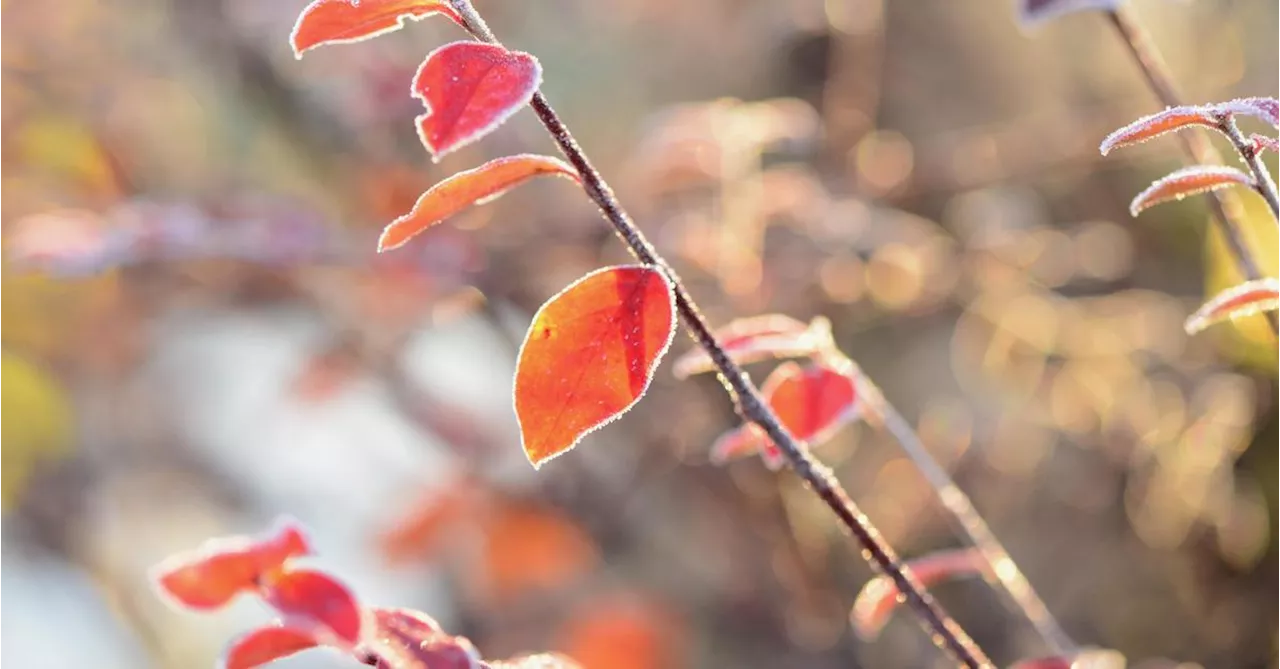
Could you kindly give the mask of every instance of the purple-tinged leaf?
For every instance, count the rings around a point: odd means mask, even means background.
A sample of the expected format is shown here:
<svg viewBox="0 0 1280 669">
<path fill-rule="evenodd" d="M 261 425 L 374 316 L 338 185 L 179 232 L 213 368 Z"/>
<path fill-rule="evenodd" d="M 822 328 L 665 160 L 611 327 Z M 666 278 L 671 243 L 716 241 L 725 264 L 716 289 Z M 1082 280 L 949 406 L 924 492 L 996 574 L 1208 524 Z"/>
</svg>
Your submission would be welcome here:
<svg viewBox="0 0 1280 669">
<path fill-rule="evenodd" d="M 541 653 L 485 663 L 486 669 L 582 669 L 580 664 L 568 657 L 554 653 Z"/>
<path fill-rule="evenodd" d="M 1254 133 L 1250 136 L 1249 140 L 1252 146 L 1252 149 L 1255 155 L 1262 153 L 1265 150 L 1280 153 L 1280 142 L 1274 137 Z"/>
<path fill-rule="evenodd" d="M 1269 310 L 1276 310 L 1280 302 L 1280 282 L 1272 277 L 1239 284 L 1216 295 L 1193 314 L 1184 324 L 1187 334 L 1195 334 L 1211 325 L 1225 320 L 1248 316 Z"/>
<path fill-rule="evenodd" d="M 1236 185 L 1253 187 L 1252 178 L 1237 169 L 1220 166 L 1206 166 L 1202 165 L 1180 169 L 1155 182 L 1135 198 L 1130 205 L 1131 215 L 1136 216 L 1142 211 L 1154 205 L 1174 200 L 1180 200 L 1188 196 Z"/>
<path fill-rule="evenodd" d="M 1026 27 L 1033 26 L 1063 15 L 1078 12 L 1093 10 L 1113 10 L 1120 4 L 1122 0 L 1020 0 L 1020 22 Z"/>
<path fill-rule="evenodd" d="M 1280 128 L 1280 101 L 1274 98 L 1258 97 L 1236 99 L 1211 106 L 1215 111 L 1233 115 L 1243 115 L 1252 116 L 1270 124 L 1274 127 Z"/>
<path fill-rule="evenodd" d="M 1100 152 L 1104 155 L 1108 154 L 1112 149 L 1144 142 L 1169 132 L 1193 126 L 1199 126 L 1217 129 L 1219 122 L 1212 107 L 1208 106 L 1179 106 L 1169 108 L 1157 113 L 1140 118 L 1108 135 L 1100 145 Z"/>
</svg>

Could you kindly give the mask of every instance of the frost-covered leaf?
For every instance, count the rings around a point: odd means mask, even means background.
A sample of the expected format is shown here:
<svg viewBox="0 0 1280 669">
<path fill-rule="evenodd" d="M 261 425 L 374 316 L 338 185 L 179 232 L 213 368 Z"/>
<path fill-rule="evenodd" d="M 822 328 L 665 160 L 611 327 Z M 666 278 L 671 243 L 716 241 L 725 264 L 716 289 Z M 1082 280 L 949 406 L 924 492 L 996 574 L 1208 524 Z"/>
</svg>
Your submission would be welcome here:
<svg viewBox="0 0 1280 669">
<path fill-rule="evenodd" d="M 1169 132 L 1193 126 L 1207 127 L 1217 129 L 1219 122 L 1213 109 L 1208 106 L 1177 106 L 1138 119 L 1108 135 L 1100 145 L 1100 151 L 1104 156 L 1114 149 L 1144 142 Z"/>
<path fill-rule="evenodd" d="M 512 658 L 504 660 L 488 662 L 484 666 L 488 669 L 581 669 L 581 665 L 567 656 L 551 653 L 541 653 Z"/>
<path fill-rule="evenodd" d="M 1280 101 L 1274 98 L 1258 97 L 1237 99 L 1213 105 L 1213 108 L 1221 112 L 1233 115 L 1245 115 L 1257 118 L 1275 127 L 1280 128 Z"/>
<path fill-rule="evenodd" d="M 527 180 L 540 175 L 556 174 L 574 179 L 578 178 L 577 172 L 569 165 L 558 159 L 539 155 L 523 154 L 492 160 L 476 168 L 455 174 L 433 186 L 419 198 L 410 212 L 396 219 L 385 228 L 379 240 L 378 247 L 379 252 L 397 248 L 419 233 L 474 204 L 483 204 L 498 197 L 511 188 Z"/>
<path fill-rule="evenodd" d="M 1255 154 L 1261 153 L 1265 150 L 1269 150 L 1273 152 L 1280 152 L 1280 141 L 1275 137 L 1255 133 L 1251 135 L 1249 139 Z"/>
<path fill-rule="evenodd" d="M 175 555 L 155 567 L 151 576 L 161 591 L 182 606 L 199 610 L 215 609 L 226 605 L 238 594 L 256 589 L 263 580 L 281 571 L 289 558 L 311 554 L 310 545 L 302 531 L 293 521 L 285 519 L 278 522 L 276 527 L 266 538 L 238 537 L 211 539 L 194 552 Z"/>
<path fill-rule="evenodd" d="M 317 646 L 318 642 L 307 632 L 277 625 L 257 629 L 237 638 L 223 654 L 220 669 L 251 669 Z"/>
<path fill-rule="evenodd" d="M 549 300 L 537 312 L 520 351 L 515 379 L 514 402 L 526 455 L 535 467 L 573 447 L 582 437 L 622 415 L 645 395 L 655 370 L 671 342 L 676 324 L 673 288 L 664 273 L 652 267 L 633 265 L 604 268 L 586 275 Z"/>
<path fill-rule="evenodd" d="M 541 83 L 541 68 L 536 58 L 528 53 L 507 50 L 502 46 L 470 41 L 461 41 L 445 45 L 430 53 L 420 67 L 412 83 L 412 94 L 426 105 L 428 112 L 418 117 L 416 122 L 420 138 L 435 160 L 486 135 L 529 101 Z"/>
<path fill-rule="evenodd" d="M 442 631 L 433 619 L 419 612 L 408 609 L 375 609 L 373 617 L 373 628 L 370 633 L 369 645 L 382 658 L 389 669 L 480 669 L 482 665 L 480 654 L 467 638 L 450 635 Z"/>
<path fill-rule="evenodd" d="M 1156 181 L 1133 200 L 1130 206 L 1131 215 L 1136 216 L 1145 209 L 1155 205 L 1174 200 L 1181 200 L 1188 196 L 1231 186 L 1241 186 L 1252 187 L 1253 183 L 1251 177 L 1236 169 L 1222 166 L 1199 165 L 1181 169 Z"/>
<path fill-rule="evenodd" d="M 1066 14 L 1092 10 L 1112 10 L 1121 4 L 1122 0 L 1019 0 L 1020 16 L 1021 23 L 1025 26 L 1032 26 Z"/>
<path fill-rule="evenodd" d="M 1195 334 L 1214 324 L 1225 320 L 1248 316 L 1269 310 L 1276 310 L 1280 302 L 1280 282 L 1273 278 L 1266 278 L 1237 285 L 1216 295 L 1193 314 L 1185 323 L 1185 329 L 1188 334 Z"/>
<path fill-rule="evenodd" d="M 809 325 L 780 313 L 734 320 L 713 333 L 731 359 L 741 365 L 768 359 L 810 356 L 832 347 L 830 321 L 823 317 L 816 317 Z M 673 364 L 673 371 L 677 378 L 685 378 L 694 374 L 715 371 L 716 367 L 707 353 L 702 348 L 694 348 L 677 358 Z"/>
<path fill-rule="evenodd" d="M 883 575 L 878 575 L 865 584 L 855 601 L 850 614 L 850 620 L 859 637 L 867 640 L 876 638 L 900 602 L 900 591 L 891 579 Z M 965 548 L 937 552 L 908 561 L 906 565 L 925 588 L 957 578 L 983 574 L 985 562 L 977 549 Z"/>
<path fill-rule="evenodd" d="M 400 29 L 408 19 L 418 20 L 434 14 L 445 15 L 461 25 L 461 19 L 445 0 L 315 0 L 303 10 L 296 22 L 291 37 L 291 44 L 296 57 L 301 58 L 305 52 L 320 45 L 357 42 Z"/>
</svg>

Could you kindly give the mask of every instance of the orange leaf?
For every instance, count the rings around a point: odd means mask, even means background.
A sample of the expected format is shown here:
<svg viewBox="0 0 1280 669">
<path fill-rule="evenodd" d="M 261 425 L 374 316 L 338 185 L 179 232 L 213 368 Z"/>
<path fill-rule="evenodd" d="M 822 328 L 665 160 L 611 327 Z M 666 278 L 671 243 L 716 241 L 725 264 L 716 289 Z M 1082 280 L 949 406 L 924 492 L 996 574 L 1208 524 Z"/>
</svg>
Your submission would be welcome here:
<svg viewBox="0 0 1280 669">
<path fill-rule="evenodd" d="M 410 509 L 408 515 L 380 538 L 382 552 L 390 562 L 399 563 L 415 557 L 428 556 L 445 540 L 450 529 L 479 510 L 485 504 L 485 496 L 480 487 L 484 484 L 469 477 L 465 477 L 441 490 L 434 490 Z"/>
<path fill-rule="evenodd" d="M 623 592 L 588 601 L 578 607 L 564 625 L 557 646 L 587 669 L 664 669 L 680 665 L 678 654 L 681 644 L 678 621 L 673 621 L 668 611 L 646 600 Z"/>
<path fill-rule="evenodd" d="M 447 16 L 461 25 L 462 21 L 448 3 L 442 0 L 315 0 L 303 10 L 294 27 L 291 42 L 296 57 L 301 58 L 304 52 L 321 45 L 356 42 L 400 29 L 406 19 L 418 20 L 434 14 Z"/>
<path fill-rule="evenodd" d="M 248 633 L 235 640 L 225 652 L 220 666 L 224 669 L 252 669 L 276 660 L 319 645 L 311 635 L 303 631 L 277 625 L 269 627 L 263 627 Z"/>
<path fill-rule="evenodd" d="M 559 160 L 544 156 L 523 154 L 492 160 L 474 169 L 458 173 L 433 186 L 419 198 L 410 212 L 396 219 L 385 228 L 379 240 L 378 247 L 379 252 L 399 247 L 419 233 L 474 204 L 483 204 L 496 198 L 509 189 L 531 178 L 554 173 L 577 180 L 577 172 L 569 165 Z"/>
<path fill-rule="evenodd" d="M 182 606 L 199 610 L 215 609 L 225 605 L 242 592 L 256 589 L 263 580 L 279 572 L 289 558 L 311 554 L 311 549 L 305 537 L 296 525 L 286 520 L 278 523 L 279 527 L 268 538 L 256 540 L 245 536 L 210 540 L 193 553 L 175 555 L 153 568 L 153 578 L 162 591 Z"/>
<path fill-rule="evenodd" d="M 830 321 L 823 317 L 817 317 L 808 325 L 786 315 L 773 314 L 735 320 L 713 333 L 731 359 L 741 365 L 773 358 L 809 356 L 831 346 Z M 685 353 L 674 362 L 673 370 L 677 378 L 685 378 L 693 374 L 715 371 L 715 366 L 710 357 L 702 348 L 696 348 Z"/>
<path fill-rule="evenodd" d="M 427 106 L 429 112 L 416 118 L 420 139 L 437 161 L 446 154 L 478 139 L 491 131 L 529 101 L 541 82 L 541 67 L 535 57 L 527 53 L 508 50 L 501 46 L 471 41 L 460 41 L 443 46 L 430 53 L 417 72 L 411 88 L 412 94 Z"/>
<path fill-rule="evenodd" d="M 1136 216 L 1142 211 L 1154 205 L 1173 200 L 1180 200 L 1188 196 L 1235 185 L 1252 187 L 1253 183 L 1249 176 L 1233 168 L 1217 166 L 1197 165 L 1178 170 L 1155 182 L 1135 198 L 1130 205 L 1131 215 Z"/>
<path fill-rule="evenodd" d="M 296 569 L 285 572 L 263 587 L 266 601 L 283 615 L 287 624 L 315 631 L 311 634 L 324 642 L 340 647 L 351 647 L 359 642 L 363 620 L 362 610 L 350 590 L 331 576 L 321 571 L 306 569 Z"/>
<path fill-rule="evenodd" d="M 520 426 L 524 451 L 535 468 L 572 448 L 582 437 L 619 417 L 634 405 L 647 390 L 655 370 L 671 342 L 676 326 L 674 296 L 671 284 L 663 272 L 643 265 L 602 268 L 583 277 L 546 302 L 538 311 L 522 345 L 518 359 L 514 393 L 515 409 Z"/>
<path fill-rule="evenodd" d="M 587 532 L 570 518 L 552 510 L 528 507 L 526 502 L 504 504 L 484 525 L 485 542 L 482 579 L 484 594 L 496 602 L 507 602 L 533 591 L 547 592 L 564 587 L 596 565 L 599 560 L 599 550 Z"/>
<path fill-rule="evenodd" d="M 878 575 L 865 584 L 852 607 L 850 618 L 856 632 L 863 639 L 875 639 L 900 601 L 898 588 L 888 576 Z M 982 574 L 986 564 L 979 552 L 972 548 L 936 552 L 910 561 L 906 565 L 926 589 L 957 577 Z"/>
<path fill-rule="evenodd" d="M 1212 108 L 1205 106 L 1177 106 L 1139 119 L 1115 131 L 1103 140 L 1100 146 L 1100 152 L 1104 155 L 1108 154 L 1112 149 L 1144 142 L 1166 133 L 1193 126 L 1199 126 L 1217 129 L 1219 122 Z"/>
<path fill-rule="evenodd" d="M 1280 305 L 1280 282 L 1273 278 L 1266 278 L 1237 285 L 1216 295 L 1193 314 L 1185 323 L 1185 329 L 1188 334 L 1195 334 L 1216 323 L 1226 320 L 1252 315 L 1269 310 L 1276 310 Z"/>
</svg>

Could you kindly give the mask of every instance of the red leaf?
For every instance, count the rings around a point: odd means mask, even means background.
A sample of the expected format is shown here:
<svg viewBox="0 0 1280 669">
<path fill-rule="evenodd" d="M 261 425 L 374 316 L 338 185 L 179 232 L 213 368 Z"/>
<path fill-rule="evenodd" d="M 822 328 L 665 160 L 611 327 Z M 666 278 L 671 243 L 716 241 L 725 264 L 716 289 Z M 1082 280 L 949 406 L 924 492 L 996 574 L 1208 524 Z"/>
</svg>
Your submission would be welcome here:
<svg viewBox="0 0 1280 669">
<path fill-rule="evenodd" d="M 1113 132 L 1104 139 L 1100 146 L 1100 151 L 1104 155 L 1108 154 L 1112 149 L 1144 142 L 1166 133 L 1193 126 L 1199 126 L 1217 129 L 1219 122 L 1214 109 L 1208 106 L 1180 106 L 1169 108 L 1157 113 L 1143 117 Z"/>
<path fill-rule="evenodd" d="M 851 611 L 850 620 L 859 637 L 869 640 L 876 637 L 900 602 L 898 589 L 892 580 L 882 574 L 867 582 L 856 599 Z M 907 562 L 907 566 L 925 588 L 962 576 L 970 576 L 983 573 L 986 564 L 977 549 L 967 548 L 936 552 Z"/>
<path fill-rule="evenodd" d="M 418 20 L 434 14 L 445 15 L 460 25 L 463 21 L 445 0 L 314 0 L 300 15 L 294 27 L 291 42 L 296 57 L 300 58 L 308 50 L 322 45 L 357 42 L 400 29 L 406 19 Z"/>
<path fill-rule="evenodd" d="M 266 601 L 283 615 L 287 625 L 307 630 L 314 630 L 313 635 L 323 642 L 340 647 L 349 647 L 359 643 L 363 618 L 362 610 L 350 590 L 331 576 L 320 571 L 304 569 L 286 571 L 263 589 Z"/>
<path fill-rule="evenodd" d="M 730 430 L 721 435 L 711 446 L 709 457 L 710 463 L 720 465 L 758 453 L 766 457 L 766 464 L 770 469 L 774 469 L 783 464 L 779 461 L 767 456 L 780 455 L 776 449 L 765 449 L 768 439 L 761 429 L 754 424 L 749 423 Z"/>
<path fill-rule="evenodd" d="M 495 199 L 514 186 L 539 175 L 558 174 L 578 180 L 577 172 L 569 165 L 557 159 L 537 155 L 524 154 L 492 160 L 474 169 L 458 173 L 433 186 L 418 199 L 410 212 L 396 219 L 385 228 L 379 240 L 378 248 L 379 252 L 399 247 L 419 233 L 474 204 L 483 204 Z"/>
<path fill-rule="evenodd" d="M 1274 137 L 1254 133 L 1249 137 L 1255 154 L 1259 154 L 1265 150 L 1269 150 L 1275 152 L 1280 152 L 1280 142 Z"/>
<path fill-rule="evenodd" d="M 183 606 L 199 610 L 218 609 L 242 592 L 256 589 L 263 580 L 278 572 L 289 558 L 311 554 L 311 549 L 300 529 L 289 520 L 278 522 L 279 527 L 268 538 L 257 540 L 247 537 L 234 537 L 211 540 L 192 553 L 175 555 L 153 569 L 153 577 L 163 592 Z"/>
<path fill-rule="evenodd" d="M 808 325 L 785 315 L 772 314 L 735 320 L 714 333 L 724 349 L 736 363 L 745 364 L 773 358 L 810 356 L 832 346 L 830 323 L 825 317 L 817 317 Z M 673 370 L 677 378 L 685 378 L 693 374 L 715 371 L 715 366 L 710 357 L 702 348 L 695 348 L 676 359 L 673 365 Z"/>
<path fill-rule="evenodd" d="M 437 162 L 444 155 L 484 136 L 530 100 L 541 82 L 541 68 L 536 58 L 530 54 L 508 50 L 500 46 L 469 41 L 461 41 L 445 45 L 430 53 L 416 74 L 412 87 L 413 96 L 423 101 L 429 111 L 417 118 L 419 137 Z"/>
<path fill-rule="evenodd" d="M 373 645 L 377 648 L 377 653 L 391 667 L 398 669 L 478 669 L 482 666 L 479 654 L 469 640 L 444 633 L 433 619 L 419 612 L 407 609 L 377 609 L 374 613 Z"/>
<path fill-rule="evenodd" d="M 622 415 L 642 397 L 651 382 L 654 370 L 669 346 L 675 330 L 674 294 L 668 279 L 659 269 L 635 265 L 604 268 L 586 275 L 549 300 L 538 311 L 520 350 L 515 380 L 514 403 L 526 455 L 535 468 L 572 448 L 583 436 Z"/>
<path fill-rule="evenodd" d="M 222 656 L 221 669 L 252 669 L 276 660 L 319 645 L 315 639 L 306 632 L 282 626 L 273 626 L 260 628 L 244 635 L 235 640 Z"/>
<path fill-rule="evenodd" d="M 1136 216 L 1144 210 L 1154 205 L 1174 200 L 1181 200 L 1187 196 L 1236 185 L 1252 187 L 1253 183 L 1251 177 L 1233 168 L 1218 166 L 1199 165 L 1180 169 L 1155 182 L 1135 198 L 1130 205 L 1131 215 Z"/>
<path fill-rule="evenodd" d="M 1028 26 L 1036 24 L 1070 13 L 1091 10 L 1113 10 L 1120 4 L 1120 0 L 1021 0 L 1020 17 L 1022 23 Z"/>
<path fill-rule="evenodd" d="M 581 669 L 582 666 L 570 658 L 563 655 L 552 653 L 542 653 L 511 658 L 506 660 L 489 662 L 484 665 L 490 669 Z"/>
<path fill-rule="evenodd" d="M 1193 314 L 1185 323 L 1185 329 L 1188 334 L 1195 334 L 1211 325 L 1225 320 L 1248 316 L 1269 310 L 1276 310 L 1280 304 L 1280 282 L 1273 278 L 1266 278 L 1237 285 L 1216 295 Z"/>
</svg>

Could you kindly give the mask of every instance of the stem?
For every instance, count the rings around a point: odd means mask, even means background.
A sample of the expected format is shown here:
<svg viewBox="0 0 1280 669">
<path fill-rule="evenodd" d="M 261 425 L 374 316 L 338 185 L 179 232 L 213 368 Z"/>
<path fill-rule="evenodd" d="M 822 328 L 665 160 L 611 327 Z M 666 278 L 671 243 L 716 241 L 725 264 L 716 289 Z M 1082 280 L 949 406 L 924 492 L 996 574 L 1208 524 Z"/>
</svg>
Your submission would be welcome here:
<svg viewBox="0 0 1280 669">
<path fill-rule="evenodd" d="M 718 341 L 679 277 L 629 217 L 612 191 L 542 94 L 537 91 L 529 104 L 566 157 L 579 172 L 585 192 L 598 206 L 619 235 L 638 259 L 665 272 L 673 284 L 677 309 L 688 332 L 714 361 L 722 381 L 744 419 L 758 425 L 785 455 L 791 467 L 836 515 L 862 546 L 864 557 L 892 580 L 935 643 L 950 653 L 960 666 L 975 668 L 993 667 L 992 663 L 961 627 L 934 599 L 898 557 L 869 519 L 855 505 L 829 468 L 812 458 L 806 447 L 792 436 L 765 402 L 749 377 L 729 356 Z M 468 0 L 450 0 L 466 29 L 482 42 L 501 44 Z"/>
<path fill-rule="evenodd" d="M 998 586 L 1033 625 L 1046 642 L 1053 655 L 1063 657 L 1073 656 L 1076 645 L 1063 630 L 1000 542 L 974 507 L 970 499 L 930 454 L 915 431 L 894 406 L 885 400 L 878 391 L 880 416 L 885 428 L 901 446 L 936 493 L 945 509 L 950 512 L 957 525 L 988 565 L 988 582 Z M 862 378 L 870 385 L 875 385 L 862 373 Z"/>
<path fill-rule="evenodd" d="M 1139 66 L 1149 86 L 1163 105 L 1169 107 L 1182 105 L 1182 98 L 1172 74 L 1159 50 L 1127 4 L 1122 3 L 1106 13 Z M 1264 277 L 1245 242 L 1243 229 L 1244 213 L 1239 199 L 1230 190 L 1215 190 L 1210 193 L 1209 201 L 1214 221 L 1233 254 L 1242 273 L 1249 280 L 1257 280 Z M 1198 164 L 1221 164 L 1221 157 L 1203 132 L 1194 129 L 1176 134 L 1186 153 Z M 1274 335 L 1280 336 L 1280 323 L 1274 310 L 1264 313 Z"/>
<path fill-rule="evenodd" d="M 1280 197 L 1277 193 L 1277 187 L 1270 174 L 1261 160 L 1259 153 L 1250 141 L 1240 131 L 1233 117 L 1229 115 L 1222 115 L 1219 125 L 1220 130 L 1229 137 L 1234 147 L 1252 171 L 1254 178 L 1254 188 L 1266 201 L 1274 217 L 1280 222 Z"/>
</svg>

